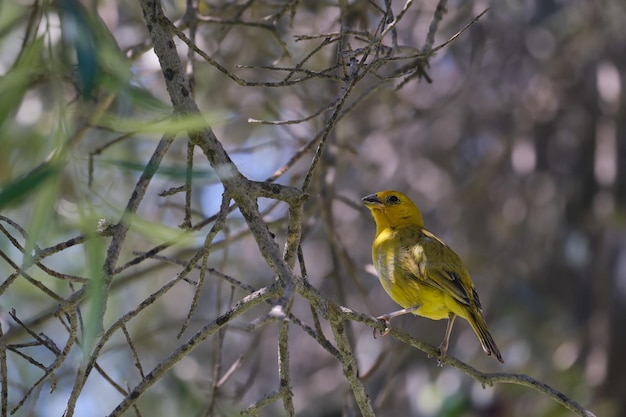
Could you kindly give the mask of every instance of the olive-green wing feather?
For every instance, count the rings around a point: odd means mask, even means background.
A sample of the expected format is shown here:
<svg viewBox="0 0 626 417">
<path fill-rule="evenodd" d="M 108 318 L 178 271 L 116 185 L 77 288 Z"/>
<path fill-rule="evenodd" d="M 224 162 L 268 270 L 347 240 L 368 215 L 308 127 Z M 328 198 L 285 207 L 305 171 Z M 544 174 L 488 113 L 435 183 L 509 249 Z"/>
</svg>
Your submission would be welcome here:
<svg viewBox="0 0 626 417">
<path fill-rule="evenodd" d="M 418 238 L 408 252 L 410 258 L 409 267 L 409 271 L 424 284 L 438 289 L 452 296 L 462 304 L 470 305 L 473 301 L 480 309 L 480 304 L 476 293 L 474 289 L 468 272 L 458 255 L 443 242 L 429 231 L 421 228 Z"/>
</svg>

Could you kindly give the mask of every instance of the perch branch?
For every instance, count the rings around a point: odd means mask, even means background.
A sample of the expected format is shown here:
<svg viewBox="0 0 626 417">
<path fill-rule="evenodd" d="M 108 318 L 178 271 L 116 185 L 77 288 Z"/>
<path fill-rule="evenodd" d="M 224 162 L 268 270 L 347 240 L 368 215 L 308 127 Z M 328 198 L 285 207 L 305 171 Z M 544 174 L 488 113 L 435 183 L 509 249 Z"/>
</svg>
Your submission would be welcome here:
<svg viewBox="0 0 626 417">
<path fill-rule="evenodd" d="M 458 369 L 484 385 L 493 385 L 497 383 L 511 383 L 525 386 L 545 394 L 550 398 L 582 417 L 596 417 L 592 412 L 554 388 L 527 375 L 511 373 L 484 373 L 453 357 L 448 356 L 445 364 Z M 345 307 L 338 306 L 330 299 L 307 282 L 303 282 L 297 289 L 311 304 L 317 310 L 332 323 L 341 320 L 349 320 L 359 322 L 374 328 L 381 329 L 385 326 L 374 317 L 366 314 L 360 313 Z M 439 349 L 412 336 L 396 328 L 392 328 L 390 334 L 397 339 L 426 353 L 432 357 L 438 357 Z"/>
</svg>

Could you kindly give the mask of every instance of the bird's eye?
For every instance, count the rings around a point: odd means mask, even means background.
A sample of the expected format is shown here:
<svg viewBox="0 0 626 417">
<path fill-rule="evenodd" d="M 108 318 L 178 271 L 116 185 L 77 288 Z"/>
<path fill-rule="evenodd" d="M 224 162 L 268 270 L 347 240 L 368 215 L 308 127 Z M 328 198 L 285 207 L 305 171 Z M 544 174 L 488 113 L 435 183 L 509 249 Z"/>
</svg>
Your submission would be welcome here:
<svg viewBox="0 0 626 417">
<path fill-rule="evenodd" d="M 387 203 L 390 204 L 397 204 L 401 201 L 400 200 L 396 195 L 390 195 L 386 200 Z"/>
</svg>

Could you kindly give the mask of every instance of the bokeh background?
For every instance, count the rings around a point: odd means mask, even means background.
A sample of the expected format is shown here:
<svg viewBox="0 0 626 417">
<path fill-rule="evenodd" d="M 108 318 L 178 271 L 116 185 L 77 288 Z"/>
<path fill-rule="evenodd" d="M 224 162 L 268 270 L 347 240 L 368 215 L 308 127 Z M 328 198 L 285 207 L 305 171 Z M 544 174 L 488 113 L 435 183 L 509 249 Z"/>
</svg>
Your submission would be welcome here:
<svg viewBox="0 0 626 417">
<path fill-rule="evenodd" d="M 435 37 L 435 47 L 446 41 L 490 6 L 488 13 L 428 60 L 426 78 L 388 78 L 407 61 L 389 62 L 357 84 L 349 99 L 356 105 L 336 124 L 312 182 L 309 201 L 305 205 L 303 251 L 309 281 L 340 304 L 375 316 L 396 309 L 372 273 L 370 246 L 375 224 L 359 201 L 362 196 L 385 189 L 402 190 L 421 207 L 428 228 L 443 239 L 466 261 L 481 298 L 489 326 L 504 356 L 504 366 L 485 356 L 467 323 L 456 323 L 449 353 L 484 371 L 524 373 L 548 383 L 601 416 L 626 416 L 626 94 L 626 4 L 621 0 L 526 1 L 449 1 Z M 24 227 L 43 249 L 95 228 L 97 218 L 118 218 L 160 134 L 147 127 L 168 114 L 168 98 L 137 1 L 52 2 L 18 1 L 0 4 L 0 96 L 0 183 L 6 189 L 49 159 L 61 157 L 64 165 L 22 198 L 3 205 L 0 214 Z M 193 73 L 196 101 L 243 174 L 259 181 L 268 178 L 328 126 L 328 111 L 300 123 L 281 125 L 254 123 L 248 119 L 276 121 L 303 119 L 333 102 L 343 86 L 338 42 L 319 48 L 303 67 L 332 75 L 284 86 L 241 86 L 196 55 L 189 71 Z M 280 83 L 286 73 L 261 67 L 293 67 L 322 43 L 324 38 L 298 39 L 294 36 L 338 33 L 342 24 L 360 33 L 347 36 L 343 49 L 357 51 L 380 22 L 384 2 L 356 0 L 339 2 L 201 1 L 195 43 L 229 71 L 247 81 Z M 372 401 L 379 416 L 565 416 L 571 413 L 535 391 L 511 384 L 484 388 L 452 367 L 437 368 L 434 359 L 391 338 L 374 339 L 370 328 L 353 323 L 349 334 Z M 189 355 L 137 402 L 143 415 L 234 415 L 277 387 L 277 326 L 270 324 L 250 330 L 247 325 L 268 310 L 260 306 Z M 293 391 L 298 416 L 358 415 L 338 362 L 295 325 L 290 340 Z M 123 262 L 177 234 L 183 219 L 184 194 L 162 197 L 158 193 L 184 183 L 187 144 L 183 137 L 174 143 L 140 207 L 138 223 L 126 242 Z M 182 282 L 128 326 L 144 369 L 149 370 L 181 342 L 176 337 L 193 296 L 193 286 Z M 272 275 L 237 211 L 233 212 L 210 259 L 210 266 L 256 288 L 271 282 Z M 54 340 L 66 337 L 58 321 L 47 315 L 57 304 L 20 277 L 0 291 L 0 318 L 6 342 L 19 343 L 30 340 L 7 314 L 13 309 L 25 323 L 43 316 L 33 327 Z M 122 272 L 108 302 L 111 321 L 136 306 L 181 270 L 176 264 L 153 258 Z M 25 416 L 62 415 L 80 356 L 78 348 L 56 374 L 56 387 L 46 380 L 15 414 Z M 194 225 L 219 209 L 222 189 L 200 152 L 195 153 L 193 192 Z M 394 33 L 399 48 L 422 49 L 438 3 L 430 0 L 412 3 Z M 189 332 L 209 321 L 247 293 L 214 276 L 207 282 Z M 119 384 L 132 387 L 141 380 L 122 334 L 108 343 L 99 363 Z M 107 415 L 122 398 L 102 376 L 92 374 L 79 401 L 80 415 Z M 8 353 L 9 404 L 14 407 L 43 372 L 19 355 Z M 49 257 L 45 264 L 58 271 L 88 278 L 92 260 L 83 246 L 74 246 Z M 5 220 L 0 238 L 0 280 L 6 283 L 23 258 L 7 235 L 27 243 Z M 402 316 L 394 324 L 436 346 L 443 336 L 446 323 Z M 266 220 L 281 243 L 286 233 L 286 205 L 261 200 Z M 206 227 L 163 253 L 170 260 L 184 260 L 202 243 Z M 300 187 L 316 143 L 276 181 Z M 75 289 L 34 267 L 31 275 L 65 296 Z M 185 2 L 165 2 L 167 17 L 183 26 Z M 311 324 L 310 306 L 296 297 L 293 313 Z M 53 358 L 44 348 L 22 348 L 45 364 Z M 90 118 L 107 98 L 106 116 L 92 124 Z M 264 415 L 285 415 L 279 402 L 264 408 Z M 390 1 L 396 17 L 406 3 Z M 232 22 L 272 23 L 272 29 Z M 188 63 L 187 48 L 179 41 L 180 56 Z M 106 239 L 100 238 L 96 247 L 106 251 Z"/>
</svg>

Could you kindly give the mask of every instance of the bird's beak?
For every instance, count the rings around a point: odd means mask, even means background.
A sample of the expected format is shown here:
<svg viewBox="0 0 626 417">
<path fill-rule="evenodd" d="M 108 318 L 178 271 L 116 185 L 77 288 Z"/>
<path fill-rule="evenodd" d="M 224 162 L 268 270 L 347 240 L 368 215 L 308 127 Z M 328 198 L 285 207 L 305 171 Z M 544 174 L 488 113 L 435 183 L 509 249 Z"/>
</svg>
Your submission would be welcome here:
<svg viewBox="0 0 626 417">
<path fill-rule="evenodd" d="M 367 196 L 362 198 L 362 202 L 369 208 L 373 208 L 382 206 L 382 202 L 378 196 L 377 194 L 371 194 Z"/>
</svg>

